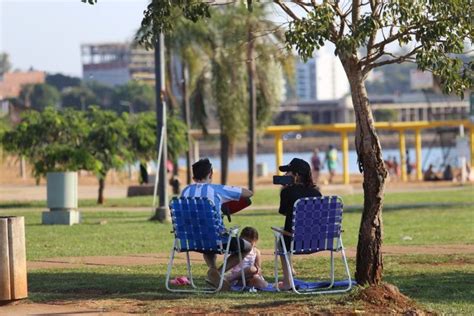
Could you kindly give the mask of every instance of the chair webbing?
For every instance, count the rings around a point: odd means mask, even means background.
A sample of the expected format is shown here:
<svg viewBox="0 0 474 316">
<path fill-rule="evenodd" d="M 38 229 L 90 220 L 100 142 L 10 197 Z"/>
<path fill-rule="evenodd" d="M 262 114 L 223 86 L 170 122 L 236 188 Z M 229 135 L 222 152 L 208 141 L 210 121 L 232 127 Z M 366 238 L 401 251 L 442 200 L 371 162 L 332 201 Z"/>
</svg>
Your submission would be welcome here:
<svg viewBox="0 0 474 316">
<path fill-rule="evenodd" d="M 295 254 L 312 253 L 325 250 L 339 250 L 340 246 L 338 242 L 341 232 L 341 227 L 343 207 L 342 200 L 336 196 L 325 196 L 321 197 L 303 198 L 298 200 L 295 204 L 293 213 L 294 251 Z"/>
<path fill-rule="evenodd" d="M 179 242 L 178 251 L 205 251 L 222 252 L 223 238 L 226 239 L 224 235 L 225 229 L 220 212 L 217 212 L 212 202 L 208 198 L 192 197 L 183 197 L 179 198 L 173 198 L 170 204 L 170 208 L 175 237 Z"/>
</svg>

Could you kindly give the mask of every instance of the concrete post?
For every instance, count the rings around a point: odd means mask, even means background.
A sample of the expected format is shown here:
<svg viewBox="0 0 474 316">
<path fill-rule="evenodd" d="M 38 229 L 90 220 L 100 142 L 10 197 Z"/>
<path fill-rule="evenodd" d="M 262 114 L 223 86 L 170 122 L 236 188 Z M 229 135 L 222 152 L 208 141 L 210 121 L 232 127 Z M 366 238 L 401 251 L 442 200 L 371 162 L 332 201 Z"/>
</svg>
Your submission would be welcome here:
<svg viewBox="0 0 474 316">
<path fill-rule="evenodd" d="M 24 217 L 0 217 L 0 301 L 6 301 L 15 300 L 27 297 L 27 278 L 26 257 L 25 240 Z"/>
</svg>

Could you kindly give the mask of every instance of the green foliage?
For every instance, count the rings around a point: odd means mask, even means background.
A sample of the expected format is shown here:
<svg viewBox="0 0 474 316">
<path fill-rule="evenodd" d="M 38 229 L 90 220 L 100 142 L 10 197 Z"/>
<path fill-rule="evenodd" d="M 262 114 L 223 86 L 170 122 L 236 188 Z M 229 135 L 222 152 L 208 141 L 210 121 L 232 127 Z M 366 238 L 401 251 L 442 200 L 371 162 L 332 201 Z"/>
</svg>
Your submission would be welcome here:
<svg viewBox="0 0 474 316">
<path fill-rule="evenodd" d="M 22 106 L 33 109 L 39 111 L 43 111 L 47 107 L 57 107 L 59 103 L 60 99 L 60 94 L 58 90 L 54 87 L 50 85 L 46 84 L 29 84 L 23 86 L 17 101 Z"/>
<path fill-rule="evenodd" d="M 312 118 L 310 114 L 298 113 L 291 116 L 291 123 L 293 124 L 304 125 L 308 125 L 312 124 Z"/>
<path fill-rule="evenodd" d="M 9 71 L 10 71 L 11 67 L 11 64 L 9 59 L 9 55 L 6 53 L 0 53 L 0 76 Z"/>
<path fill-rule="evenodd" d="M 62 92 L 65 88 L 72 87 L 77 87 L 81 85 L 81 79 L 77 77 L 75 77 L 64 75 L 60 73 L 56 73 L 58 74 L 48 74 L 46 77 L 46 83 L 50 85 L 55 87 L 57 90 Z"/>
<path fill-rule="evenodd" d="M 129 149 L 135 160 L 148 161 L 155 159 L 157 155 L 156 116 L 156 112 L 144 112 L 129 117 L 128 129 L 129 141 Z M 183 154 L 188 148 L 186 135 L 187 131 L 187 128 L 180 118 L 174 115 L 168 115 L 167 120 L 167 148 L 169 158 L 174 161 L 178 159 L 179 155 Z"/>
<path fill-rule="evenodd" d="M 169 158 L 173 161 L 177 161 L 180 155 L 185 153 L 188 148 L 187 135 L 188 129 L 186 125 L 178 116 L 174 115 L 168 115 L 167 120 L 167 149 Z"/>
<path fill-rule="evenodd" d="M 130 81 L 126 84 L 118 87 L 117 86 L 114 98 L 114 107 L 116 111 L 120 113 L 123 112 L 137 113 L 140 112 L 150 111 L 154 109 L 156 103 L 155 98 L 155 93 L 154 88 L 150 85 L 142 82 L 136 81 Z"/>
<path fill-rule="evenodd" d="M 119 117 L 114 111 L 102 110 L 95 106 L 91 106 L 86 115 L 90 129 L 85 141 L 85 147 L 95 160 L 101 165 L 95 171 L 99 179 L 105 179 L 108 171 L 113 168 L 121 168 L 127 162 L 131 161 L 132 155 L 128 148 L 128 139 L 127 126 L 126 122 L 129 117 L 126 113 Z"/>
<path fill-rule="evenodd" d="M 73 171 L 81 169 L 94 169 L 96 165 L 89 152 L 84 145 L 85 138 L 89 131 L 89 127 L 82 113 L 69 110 L 60 112 L 53 108 L 47 107 L 43 112 L 31 111 L 26 112 L 23 117 L 21 122 L 13 130 L 5 132 L 2 138 L 2 142 L 4 149 L 8 152 L 24 156 L 33 166 L 33 173 L 36 178 L 44 177 L 47 172 L 56 171 Z"/>
<path fill-rule="evenodd" d="M 376 121 L 381 122 L 390 122 L 397 121 L 398 117 L 398 111 L 395 109 L 377 109 L 373 111 L 374 116 Z"/>
<path fill-rule="evenodd" d="M 91 105 L 97 104 L 97 98 L 93 91 L 86 86 L 77 86 L 73 87 L 69 87 L 65 88 L 62 92 L 61 99 L 62 97 L 61 103 L 63 108 L 72 108 L 76 110 L 85 110 Z"/>
</svg>

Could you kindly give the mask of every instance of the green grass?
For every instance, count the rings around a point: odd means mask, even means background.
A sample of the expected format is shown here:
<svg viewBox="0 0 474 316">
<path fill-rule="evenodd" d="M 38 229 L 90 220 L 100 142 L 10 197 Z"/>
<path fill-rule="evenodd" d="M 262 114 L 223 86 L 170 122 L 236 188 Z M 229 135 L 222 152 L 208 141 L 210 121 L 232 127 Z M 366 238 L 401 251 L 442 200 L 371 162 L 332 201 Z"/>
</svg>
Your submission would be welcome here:
<svg viewBox="0 0 474 316">
<path fill-rule="evenodd" d="M 474 204 L 474 186 L 467 186 L 453 189 L 433 190 L 438 193 L 434 195 L 432 190 L 404 192 L 391 192 L 387 189 L 385 193 L 384 205 L 389 208 L 394 205 L 408 205 L 441 204 L 466 203 Z M 79 207 L 95 207 L 99 208 L 104 207 L 151 207 L 153 199 L 151 196 L 139 196 L 141 197 L 121 198 L 111 198 L 106 200 L 104 205 L 97 205 L 96 199 L 79 199 Z M 252 205 L 259 206 L 278 205 L 279 201 L 279 189 L 276 187 L 258 189 L 252 200 Z M 46 207 L 46 201 L 4 201 L 0 203 L 0 209 L 13 208 L 42 208 Z M 363 193 L 356 193 L 354 194 L 347 194 L 342 196 L 345 205 L 362 208 L 363 204 Z M 322 193 L 328 195 L 333 193 L 323 191 Z"/>
<path fill-rule="evenodd" d="M 169 294 L 164 288 L 165 265 L 123 267 L 113 266 L 50 270 L 33 270 L 29 272 L 29 283 L 30 299 L 36 301 L 90 299 L 135 299 L 143 301 L 141 312 L 147 313 L 157 308 L 184 306 L 211 306 L 213 310 L 226 311 L 222 308 L 239 310 L 244 306 L 275 306 L 287 304 L 300 304 L 309 311 L 321 310 L 321 306 L 338 310 L 342 308 L 349 312 L 361 309 L 360 303 L 351 301 L 351 295 L 299 297 L 289 294 L 247 294 L 225 293 L 214 296 L 188 296 Z M 25 216 L 26 228 L 27 258 L 31 260 L 68 256 L 121 255 L 145 253 L 168 253 L 172 243 L 171 225 L 147 221 L 152 212 L 133 211 L 133 206 L 146 206 L 148 197 L 110 200 L 108 206 L 116 205 L 120 211 L 94 211 L 82 212 L 83 224 L 70 227 L 41 225 L 41 213 L 34 201 L 12 208 L 4 203 L 0 208 L 0 216 L 12 215 Z M 461 188 L 454 190 L 425 191 L 400 193 L 387 193 L 383 215 L 385 245 L 429 245 L 474 244 L 474 208 L 472 188 Z M 398 286 L 403 293 L 414 299 L 430 310 L 451 314 L 470 313 L 474 308 L 474 254 L 452 256 L 438 255 L 384 256 L 384 280 Z M 270 249 L 274 246 L 270 226 L 282 226 L 284 219 L 275 208 L 266 210 L 243 211 L 233 216 L 231 225 L 254 226 L 260 231 L 260 249 Z M 343 196 L 346 205 L 343 223 L 344 229 L 344 243 L 347 248 L 356 246 L 361 214 L 362 194 Z M 309 259 L 298 262 L 299 278 L 308 278 L 315 267 L 317 275 L 321 275 L 328 264 L 317 259 L 316 264 Z M 254 205 L 272 205 L 278 201 L 278 191 L 273 189 L 259 191 L 254 200 Z M 264 269 L 270 279 L 272 262 L 264 262 Z M 205 268 L 201 265 L 196 272 L 202 276 Z M 351 271 L 354 272 L 354 260 L 350 259 Z M 180 265 L 179 272 L 184 274 L 184 266 Z"/>
<path fill-rule="evenodd" d="M 171 225 L 147 221 L 153 212 L 126 211 L 126 206 L 123 211 L 104 211 L 82 212 L 83 224 L 71 226 L 51 226 L 41 225 L 41 213 L 30 208 L 8 209 L 0 210 L 0 216 L 11 215 L 25 216 L 26 224 L 27 255 L 29 260 L 52 257 L 67 256 L 118 255 L 138 253 L 168 252 L 171 246 Z M 459 191 L 442 191 L 437 194 L 429 193 L 433 196 L 451 196 L 451 204 L 432 205 L 428 207 L 415 204 L 411 206 L 386 205 L 383 213 L 384 229 L 384 244 L 391 245 L 474 244 L 474 204 L 469 202 L 472 197 L 463 190 Z M 273 237 L 270 226 L 283 226 L 284 217 L 278 214 L 276 209 L 243 211 L 233 216 L 230 225 L 253 226 L 260 232 L 259 247 L 263 249 L 273 248 Z M 344 233 L 345 246 L 356 246 L 362 208 L 355 206 L 347 206 L 343 221 Z M 397 194 L 398 201 L 414 201 L 414 193 Z M 107 224 L 100 225 L 101 220 Z"/>
<path fill-rule="evenodd" d="M 37 270 L 29 272 L 29 299 L 36 302 L 45 302 L 53 300 L 104 299 L 132 299 L 142 301 L 143 308 L 142 312 L 150 311 L 157 308 L 187 306 L 205 307 L 211 310 L 226 309 L 230 310 L 256 306 L 275 306 L 287 304 L 301 304 L 314 311 L 321 310 L 322 305 L 328 310 L 332 309 L 363 310 L 361 303 L 352 299 L 354 293 L 325 296 L 296 296 L 290 293 L 260 293 L 256 295 L 247 293 L 221 293 L 217 295 L 178 295 L 167 292 L 164 287 L 165 264 L 148 266 L 118 267 L 114 266 L 75 269 Z M 465 314 L 473 311 L 474 305 L 472 298 L 474 294 L 474 255 L 452 256 L 385 256 L 385 281 L 395 284 L 406 295 L 414 299 L 425 309 L 450 314 Z M 321 278 L 327 274 L 327 261 L 322 258 L 297 260 L 295 264 L 301 279 Z M 272 262 L 264 262 L 264 270 L 267 280 L 271 282 Z M 196 267 L 195 275 L 199 278 L 203 277 L 205 269 L 201 265 Z M 354 260 L 349 260 L 351 271 L 354 271 Z M 177 273 L 184 273 L 184 266 Z"/>
</svg>

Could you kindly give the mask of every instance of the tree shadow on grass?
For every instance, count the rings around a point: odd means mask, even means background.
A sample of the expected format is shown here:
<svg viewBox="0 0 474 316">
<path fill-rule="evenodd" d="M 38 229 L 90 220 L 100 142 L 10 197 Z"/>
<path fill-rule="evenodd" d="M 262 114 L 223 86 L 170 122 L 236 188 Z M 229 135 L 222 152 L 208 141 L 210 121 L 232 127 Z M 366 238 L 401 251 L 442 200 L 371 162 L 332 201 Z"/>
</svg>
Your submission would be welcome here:
<svg viewBox="0 0 474 316">
<path fill-rule="evenodd" d="M 144 301 L 177 300 L 188 299 L 190 294 L 180 294 L 168 292 L 165 287 L 165 276 L 160 274 L 122 273 L 124 274 L 114 273 L 78 272 L 56 271 L 52 272 L 38 271 L 31 271 L 28 275 L 28 280 L 29 300 L 36 302 L 62 300 L 71 300 L 71 301 L 97 298 L 104 299 L 134 299 Z M 202 297 L 220 299 L 231 299 L 236 297 L 237 292 L 224 292 L 216 295 L 200 294 Z M 257 296 L 251 296 L 245 295 L 247 301 L 258 300 Z M 203 281 L 204 277 L 198 275 L 197 279 Z"/>
<path fill-rule="evenodd" d="M 446 303 L 451 304 L 453 303 L 474 304 L 474 273 L 463 272 L 459 271 L 443 273 L 423 273 L 407 275 L 386 275 L 385 281 L 396 285 L 402 293 L 418 301 L 426 303 Z"/>
</svg>

